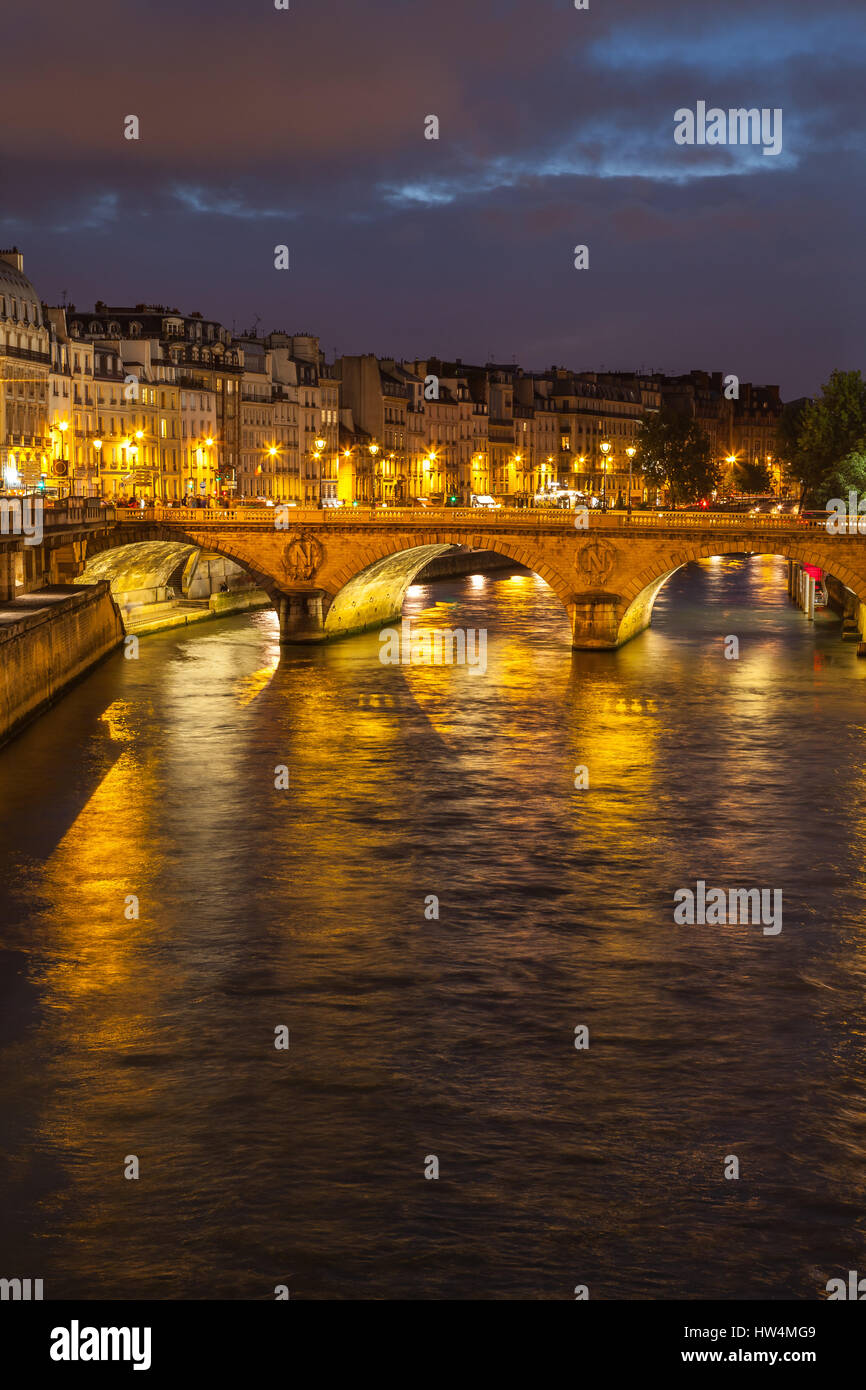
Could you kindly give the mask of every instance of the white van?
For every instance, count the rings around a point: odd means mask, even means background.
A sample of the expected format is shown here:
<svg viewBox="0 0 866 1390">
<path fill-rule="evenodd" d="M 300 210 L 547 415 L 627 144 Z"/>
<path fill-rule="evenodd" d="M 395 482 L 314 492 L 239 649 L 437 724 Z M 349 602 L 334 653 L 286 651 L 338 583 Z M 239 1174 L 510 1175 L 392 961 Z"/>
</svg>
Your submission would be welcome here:
<svg viewBox="0 0 866 1390">
<path fill-rule="evenodd" d="M 481 495 L 472 494 L 471 499 L 471 506 L 490 509 L 497 509 L 501 507 L 501 503 L 496 502 L 493 497 L 487 494 L 479 494 Z"/>
</svg>

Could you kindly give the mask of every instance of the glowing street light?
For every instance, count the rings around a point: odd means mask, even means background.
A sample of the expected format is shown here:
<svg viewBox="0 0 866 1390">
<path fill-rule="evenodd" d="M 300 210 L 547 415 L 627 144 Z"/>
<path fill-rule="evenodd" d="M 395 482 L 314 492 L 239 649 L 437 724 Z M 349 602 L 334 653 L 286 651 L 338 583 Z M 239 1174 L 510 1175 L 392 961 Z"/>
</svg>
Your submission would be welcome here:
<svg viewBox="0 0 866 1390">
<path fill-rule="evenodd" d="M 635 446 L 629 445 L 626 449 L 626 454 L 629 460 L 629 479 L 628 502 L 627 511 L 630 518 L 632 507 L 632 462 L 636 452 Z"/>
<path fill-rule="evenodd" d="M 321 438 L 318 438 L 314 441 L 316 449 L 320 452 L 324 450 L 326 443 L 325 439 Z"/>
<path fill-rule="evenodd" d="M 602 509 L 606 511 L 606 467 L 607 459 L 612 447 L 609 442 L 605 441 L 600 444 L 600 449 L 603 456 L 602 470 L 603 476 L 603 486 Z"/>
</svg>

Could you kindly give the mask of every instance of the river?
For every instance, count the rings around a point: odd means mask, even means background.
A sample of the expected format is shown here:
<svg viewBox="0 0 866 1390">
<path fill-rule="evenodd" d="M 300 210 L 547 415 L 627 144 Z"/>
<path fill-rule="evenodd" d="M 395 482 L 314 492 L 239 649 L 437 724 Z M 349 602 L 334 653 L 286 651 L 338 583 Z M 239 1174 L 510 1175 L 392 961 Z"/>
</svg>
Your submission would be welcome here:
<svg viewBox="0 0 866 1390">
<path fill-rule="evenodd" d="M 281 649 L 271 610 L 142 639 L 137 661 L 113 656 L 0 753 L 3 1275 L 44 1278 L 46 1298 L 273 1299 L 277 1284 L 299 1299 L 571 1299 L 581 1283 L 594 1299 L 811 1298 L 862 1262 L 866 1204 L 866 738 L 866 667 L 825 618 L 812 627 L 786 597 L 784 560 L 755 557 L 702 562 L 679 571 L 658 597 L 653 628 L 616 653 L 571 652 L 567 620 L 554 594 L 533 574 L 506 571 L 412 588 L 404 612 L 420 625 L 487 629 L 487 667 L 381 665 L 376 633 L 321 648 Z M 784 927 L 676 925 L 672 894 L 696 883 L 781 889 Z M 739 637 L 739 660 L 724 657 L 729 634 Z M 134 1154 L 140 1177 L 123 1177 Z"/>
</svg>

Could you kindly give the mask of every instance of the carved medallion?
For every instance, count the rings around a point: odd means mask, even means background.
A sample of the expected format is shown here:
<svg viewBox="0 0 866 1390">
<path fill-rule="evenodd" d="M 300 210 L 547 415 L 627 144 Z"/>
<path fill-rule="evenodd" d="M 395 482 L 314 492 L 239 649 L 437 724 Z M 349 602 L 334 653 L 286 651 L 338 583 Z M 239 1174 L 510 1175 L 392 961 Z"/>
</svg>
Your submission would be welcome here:
<svg viewBox="0 0 866 1390">
<path fill-rule="evenodd" d="M 577 571 L 602 585 L 606 582 L 614 568 L 617 557 L 614 547 L 604 540 L 595 539 L 584 543 L 578 548 L 575 558 L 575 564 Z"/>
<path fill-rule="evenodd" d="M 311 580 L 323 561 L 324 551 L 318 539 L 307 533 L 301 533 L 291 537 L 284 548 L 283 567 L 288 578 L 293 581 L 304 582 Z"/>
</svg>

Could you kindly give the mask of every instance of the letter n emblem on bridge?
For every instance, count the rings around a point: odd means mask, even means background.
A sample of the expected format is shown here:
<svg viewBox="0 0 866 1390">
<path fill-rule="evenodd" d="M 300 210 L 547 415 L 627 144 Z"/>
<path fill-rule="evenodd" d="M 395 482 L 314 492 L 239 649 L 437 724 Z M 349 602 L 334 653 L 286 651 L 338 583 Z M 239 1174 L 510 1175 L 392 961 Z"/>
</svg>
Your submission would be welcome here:
<svg viewBox="0 0 866 1390">
<path fill-rule="evenodd" d="M 586 542 L 578 548 L 575 558 L 576 570 L 601 584 L 605 583 L 613 569 L 617 558 L 615 549 L 608 543 L 602 540 L 594 540 Z"/>
<path fill-rule="evenodd" d="M 288 578 L 296 582 L 311 580 L 324 559 L 324 550 L 318 539 L 307 534 L 300 534 L 291 538 L 285 546 L 283 558 L 283 567 Z"/>
</svg>

